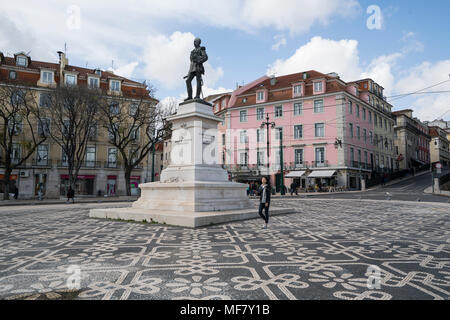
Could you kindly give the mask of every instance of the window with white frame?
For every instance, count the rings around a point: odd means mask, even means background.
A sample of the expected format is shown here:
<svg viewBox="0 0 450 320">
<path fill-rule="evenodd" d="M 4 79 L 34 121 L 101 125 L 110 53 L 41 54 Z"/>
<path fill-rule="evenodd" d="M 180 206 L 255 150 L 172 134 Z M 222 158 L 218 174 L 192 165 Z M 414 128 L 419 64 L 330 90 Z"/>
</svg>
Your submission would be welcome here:
<svg viewBox="0 0 450 320">
<path fill-rule="evenodd" d="M 353 112 L 353 105 L 352 101 L 349 101 L 348 106 L 349 114 L 352 114 Z"/>
<path fill-rule="evenodd" d="M 240 122 L 247 122 L 247 110 L 241 110 L 240 113 Z"/>
<path fill-rule="evenodd" d="M 263 101 L 264 99 L 264 91 L 258 91 L 257 94 L 257 101 Z"/>
<path fill-rule="evenodd" d="M 246 130 L 242 130 L 241 132 L 240 130 L 240 143 L 247 143 L 248 141 L 247 131 Z"/>
<path fill-rule="evenodd" d="M 364 142 L 368 141 L 367 140 L 367 129 L 364 128 L 363 130 L 363 134 Z"/>
<path fill-rule="evenodd" d="M 363 120 L 366 120 L 366 110 L 364 107 L 362 110 L 363 118 Z"/>
<path fill-rule="evenodd" d="M 117 148 L 113 147 L 109 147 L 111 148 L 108 148 L 107 162 L 107 167 L 109 168 L 113 168 L 117 167 L 117 157 L 118 151 L 117 153 Z"/>
<path fill-rule="evenodd" d="M 297 102 L 295 103 L 294 104 L 294 116 L 297 116 L 302 114 L 303 104 L 302 102 Z"/>
<path fill-rule="evenodd" d="M 372 113 L 370 110 L 368 113 L 368 118 L 369 122 L 372 122 Z"/>
<path fill-rule="evenodd" d="M 246 152 L 241 152 L 240 155 L 240 165 L 243 166 L 247 166 L 248 164 L 248 153 Z"/>
<path fill-rule="evenodd" d="M 275 139 L 278 140 L 282 139 L 283 137 L 283 127 L 276 127 L 275 129 L 274 127 L 275 133 Z"/>
<path fill-rule="evenodd" d="M 360 108 L 358 104 L 356 104 L 356 114 L 359 119 L 360 116 Z"/>
<path fill-rule="evenodd" d="M 358 150 L 358 163 L 360 164 L 362 161 L 362 157 L 361 150 Z"/>
<path fill-rule="evenodd" d="M 96 147 L 94 146 L 88 146 L 86 149 L 86 155 L 85 157 L 86 167 L 95 167 L 96 155 Z"/>
<path fill-rule="evenodd" d="M 120 113 L 120 105 L 118 101 L 112 101 L 110 104 L 109 108 L 112 115 L 116 115 Z"/>
<path fill-rule="evenodd" d="M 99 88 L 99 78 L 93 77 L 89 77 L 89 88 L 93 89 L 98 88 Z"/>
<path fill-rule="evenodd" d="M 257 129 L 256 133 L 257 137 L 257 142 L 263 142 L 264 140 L 264 129 Z"/>
<path fill-rule="evenodd" d="M 50 119 L 48 118 L 40 118 L 38 121 L 38 134 L 41 136 L 49 136 L 50 130 Z"/>
<path fill-rule="evenodd" d="M 357 139 L 360 140 L 360 126 L 357 126 Z"/>
<path fill-rule="evenodd" d="M 317 113 L 323 112 L 324 110 L 323 100 L 315 100 L 314 103 L 314 112 Z"/>
<path fill-rule="evenodd" d="M 139 107 L 138 103 L 131 103 L 129 108 L 129 112 L 130 116 L 137 116 Z"/>
<path fill-rule="evenodd" d="M 368 155 L 367 151 L 364 151 L 364 163 L 367 164 L 368 164 Z"/>
<path fill-rule="evenodd" d="M 16 64 L 17 62 L 17 66 L 21 66 L 26 67 L 27 65 L 28 59 L 26 57 L 22 56 L 18 56 L 17 59 Z"/>
<path fill-rule="evenodd" d="M 315 150 L 315 161 L 317 166 L 323 165 L 325 162 L 325 148 L 323 147 L 316 147 Z"/>
<path fill-rule="evenodd" d="M 294 89 L 294 96 L 297 97 L 302 95 L 302 85 L 295 85 L 293 91 Z"/>
<path fill-rule="evenodd" d="M 97 137 L 97 123 L 93 123 L 89 126 L 88 133 L 88 138 L 91 139 L 96 139 Z"/>
<path fill-rule="evenodd" d="M 51 94 L 46 92 L 44 93 L 45 92 L 41 93 L 40 92 L 39 106 L 42 108 L 49 108 L 51 104 Z"/>
<path fill-rule="evenodd" d="M 17 72 L 12 70 L 10 70 L 9 73 L 9 79 L 12 80 L 16 80 L 17 78 Z"/>
<path fill-rule="evenodd" d="M 283 116 L 283 109 L 282 105 L 278 105 L 280 106 L 275 106 L 275 118 L 278 118 Z"/>
<path fill-rule="evenodd" d="M 14 135 L 19 135 L 23 130 L 23 124 L 22 117 L 18 114 L 13 115 L 15 116 L 9 116 L 8 121 L 8 131 Z"/>
<path fill-rule="evenodd" d="M 354 148 L 351 147 L 350 150 L 350 158 L 351 166 L 353 166 L 354 160 Z"/>
<path fill-rule="evenodd" d="M 48 165 L 48 147 L 50 147 L 46 144 L 42 144 L 37 147 L 36 158 L 36 164 L 39 165 Z"/>
<path fill-rule="evenodd" d="M 120 81 L 116 80 L 111 80 L 110 83 L 110 90 L 112 91 L 119 92 L 120 90 Z"/>
<path fill-rule="evenodd" d="M 352 139 L 354 136 L 353 124 L 351 123 L 349 123 L 349 134 Z"/>
<path fill-rule="evenodd" d="M 264 120 L 264 108 L 257 108 L 257 120 Z"/>
<path fill-rule="evenodd" d="M 324 123 L 316 123 L 315 126 L 315 137 L 324 137 L 325 135 L 324 129 L 325 127 Z"/>
<path fill-rule="evenodd" d="M 259 166 L 263 166 L 264 164 L 264 151 L 258 151 L 257 154 L 257 165 Z"/>
<path fill-rule="evenodd" d="M 294 139 L 302 139 L 303 137 L 303 125 L 294 125 Z"/>
<path fill-rule="evenodd" d="M 68 85 L 75 85 L 76 83 L 76 76 L 71 74 L 66 74 L 65 77 L 65 84 Z"/>
<path fill-rule="evenodd" d="M 18 164 L 16 163 L 20 162 L 21 156 L 21 145 L 17 143 L 13 143 L 12 146 L 10 157 L 13 164 Z"/>
<path fill-rule="evenodd" d="M 41 78 L 43 83 L 45 83 L 50 84 L 54 82 L 54 73 L 50 71 L 42 71 L 41 74 Z"/>
<path fill-rule="evenodd" d="M 296 168 L 298 166 L 303 166 L 303 149 L 295 149 L 294 158 Z"/>
<path fill-rule="evenodd" d="M 322 92 L 323 88 L 323 84 L 322 81 L 318 81 L 320 82 L 314 82 L 314 91 L 315 93 L 319 93 Z"/>
</svg>

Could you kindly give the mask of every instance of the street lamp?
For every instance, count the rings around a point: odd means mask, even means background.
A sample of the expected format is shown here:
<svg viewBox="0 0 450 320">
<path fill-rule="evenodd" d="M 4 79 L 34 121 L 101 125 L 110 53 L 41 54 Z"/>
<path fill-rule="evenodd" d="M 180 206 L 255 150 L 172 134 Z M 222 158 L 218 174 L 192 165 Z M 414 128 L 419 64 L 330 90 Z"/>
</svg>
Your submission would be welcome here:
<svg viewBox="0 0 450 320">
<path fill-rule="evenodd" d="M 267 133 L 267 172 L 269 175 L 269 161 L 270 153 L 269 149 L 270 145 L 269 144 L 270 137 L 269 132 L 269 127 L 274 128 L 275 128 L 275 122 L 269 122 L 269 115 L 267 112 L 266 121 L 261 123 L 261 129 L 265 129 L 263 128 L 266 127 Z"/>
</svg>

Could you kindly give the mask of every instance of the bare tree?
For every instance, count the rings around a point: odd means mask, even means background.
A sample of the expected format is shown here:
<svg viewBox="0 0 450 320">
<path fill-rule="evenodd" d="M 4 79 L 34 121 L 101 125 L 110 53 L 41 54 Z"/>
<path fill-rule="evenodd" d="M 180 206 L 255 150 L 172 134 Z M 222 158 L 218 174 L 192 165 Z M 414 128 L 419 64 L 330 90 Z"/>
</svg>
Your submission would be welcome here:
<svg viewBox="0 0 450 320">
<path fill-rule="evenodd" d="M 152 88 L 150 88 L 149 94 L 132 99 L 121 97 L 112 97 L 108 96 L 103 99 L 99 109 L 99 117 L 103 126 L 108 132 L 110 144 L 116 147 L 122 158 L 126 185 L 126 194 L 131 196 L 131 190 L 130 183 L 132 171 L 140 164 L 154 147 L 156 143 L 160 141 L 167 131 L 168 125 L 165 119 L 167 112 L 161 104 L 155 104 L 156 100 L 152 98 L 153 92 Z"/>
<path fill-rule="evenodd" d="M 0 164 L 5 168 L 3 180 L 4 190 L 4 200 L 8 200 L 10 191 L 10 180 L 12 171 L 21 167 L 27 160 L 46 139 L 46 135 L 39 135 L 38 131 L 39 107 L 37 103 L 36 91 L 31 88 L 17 84 L 8 83 L 0 85 Z"/>
<path fill-rule="evenodd" d="M 69 186 L 74 189 L 78 178 L 78 174 L 82 166 L 86 164 L 85 159 L 87 146 L 91 137 L 96 133 L 97 114 L 99 102 L 102 96 L 97 90 L 78 85 L 79 86 L 61 86 L 54 89 L 48 93 L 46 113 L 40 117 L 40 125 L 42 129 L 42 134 L 51 138 L 62 150 L 61 166 L 67 166 L 69 182 Z M 87 165 L 93 165 L 95 168 L 95 162 Z"/>
</svg>

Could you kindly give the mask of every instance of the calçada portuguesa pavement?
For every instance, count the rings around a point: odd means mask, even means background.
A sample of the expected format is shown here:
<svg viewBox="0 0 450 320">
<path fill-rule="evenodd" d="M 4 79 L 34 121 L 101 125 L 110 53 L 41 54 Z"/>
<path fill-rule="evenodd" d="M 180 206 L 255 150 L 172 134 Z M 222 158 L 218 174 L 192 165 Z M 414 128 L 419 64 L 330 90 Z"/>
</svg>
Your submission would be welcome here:
<svg viewBox="0 0 450 320">
<path fill-rule="evenodd" d="M 183 228 L 161 225 L 94 219 L 88 218 L 89 208 L 130 206 L 124 203 L 24 206 L 0 208 L 0 299 L 438 299 L 450 299 L 450 205 L 443 203 L 421 203 L 411 202 L 329 199 L 285 199 L 274 199 L 274 205 L 295 208 L 295 213 L 273 217 L 267 230 L 262 229 L 262 221 L 257 219 L 196 229 Z"/>
</svg>

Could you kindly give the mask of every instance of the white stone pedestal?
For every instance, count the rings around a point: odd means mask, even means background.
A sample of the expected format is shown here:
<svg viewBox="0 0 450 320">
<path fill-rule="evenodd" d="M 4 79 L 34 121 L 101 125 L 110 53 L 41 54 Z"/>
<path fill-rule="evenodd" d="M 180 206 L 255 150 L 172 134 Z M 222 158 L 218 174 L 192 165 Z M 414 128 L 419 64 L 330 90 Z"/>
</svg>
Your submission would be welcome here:
<svg viewBox="0 0 450 320">
<path fill-rule="evenodd" d="M 217 124 L 223 120 L 214 115 L 210 105 L 193 101 L 179 106 L 178 113 L 168 118 L 172 125 L 172 139 L 171 164 L 162 172 L 160 181 L 156 182 L 140 184 L 141 196 L 130 208 L 116 209 L 93 209 L 89 212 L 91 217 L 143 221 L 150 221 L 192 227 L 245 219 L 257 216 L 256 207 L 248 198 L 246 194 L 247 185 L 228 181 L 228 173 L 218 165 L 217 134 Z M 290 210 L 271 208 L 273 214 L 286 213 Z"/>
</svg>

